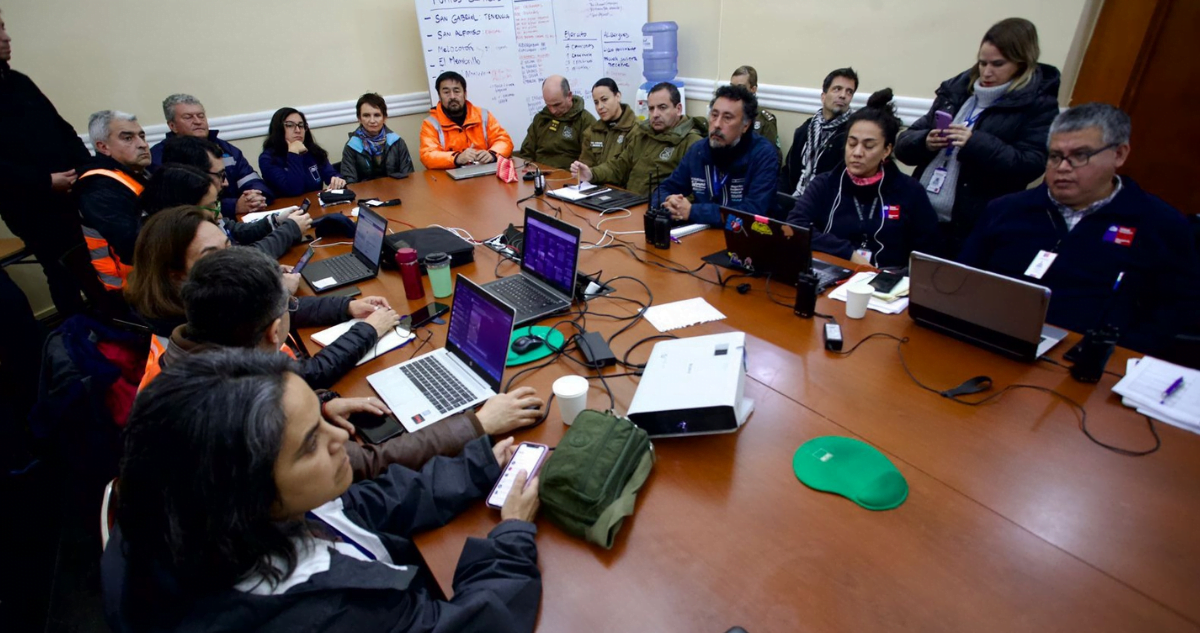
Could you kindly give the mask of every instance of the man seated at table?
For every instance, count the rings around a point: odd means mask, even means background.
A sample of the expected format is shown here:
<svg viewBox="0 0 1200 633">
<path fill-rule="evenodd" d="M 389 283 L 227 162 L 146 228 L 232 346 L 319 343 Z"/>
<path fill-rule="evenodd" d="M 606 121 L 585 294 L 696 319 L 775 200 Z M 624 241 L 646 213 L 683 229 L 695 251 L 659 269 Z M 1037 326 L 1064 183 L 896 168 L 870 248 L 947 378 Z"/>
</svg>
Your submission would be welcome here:
<svg viewBox="0 0 1200 633">
<path fill-rule="evenodd" d="M 717 89 L 710 104 L 708 142 L 692 144 L 678 167 L 652 194 L 650 205 L 667 209 L 674 221 L 720 225 L 721 219 L 719 208 L 723 206 L 768 217 L 772 213 L 779 162 L 774 144 L 752 131 L 757 114 L 757 98 L 744 86 L 724 85 Z"/>
<path fill-rule="evenodd" d="M 133 264 L 134 248 L 141 223 L 141 214 L 137 202 L 147 183 L 146 170 L 152 160 L 144 132 L 134 115 L 118 111 L 104 110 L 90 115 L 88 128 L 90 138 L 96 150 L 95 159 L 86 164 L 73 188 L 80 213 L 85 241 L 98 276 L 107 289 L 116 290 L 122 288 Z"/>
<path fill-rule="evenodd" d="M 278 265 L 255 250 L 233 247 L 208 254 L 196 262 L 181 290 L 188 321 L 174 330 L 152 373 L 156 375 L 167 367 L 197 353 L 228 347 L 281 350 L 291 326 L 290 315 L 297 303 L 284 284 Z M 492 397 L 478 412 L 452 416 L 414 435 L 406 433 L 381 444 L 351 447 L 350 457 L 356 480 L 375 477 L 394 463 L 417 469 L 433 455 L 456 455 L 467 442 L 483 435 L 501 435 L 539 420 L 543 404 L 532 387 L 524 387 Z M 322 392 L 325 414 L 335 423 L 353 434 L 355 429 L 346 417 L 355 412 L 388 413 L 385 405 L 377 398 L 342 399 L 333 391 Z M 364 325 L 353 326 L 366 329 L 385 324 L 384 333 L 399 321 L 381 297 L 369 297 L 356 303 L 375 309 Z M 341 339 L 322 350 L 349 359 L 348 369 L 366 352 L 358 344 L 335 350 Z M 310 385 L 314 384 L 304 362 L 298 372 Z M 349 303 L 348 298 L 333 298 L 334 302 Z"/>
<path fill-rule="evenodd" d="M 704 138 L 704 131 L 698 119 L 684 116 L 680 92 L 677 87 L 667 81 L 654 86 L 648 94 L 648 119 L 639 123 L 625 143 L 626 147 L 612 159 L 591 168 L 578 160 L 571 165 L 571 174 L 580 180 L 598 184 L 612 184 L 643 195 L 649 195 L 651 186 L 667 178 L 679 164 L 691 146 Z"/>
<path fill-rule="evenodd" d="M 584 108 L 584 99 L 573 94 L 566 78 L 559 75 L 552 75 L 543 82 L 542 91 L 545 107 L 535 115 L 527 131 L 524 142 L 516 155 L 530 162 L 534 162 L 560 169 L 567 169 L 581 153 L 581 141 L 584 131 L 596 121 L 595 117 Z"/>
<path fill-rule="evenodd" d="M 422 124 L 420 135 L 420 160 L 427 169 L 451 169 L 470 164 L 495 162 L 497 156 L 511 157 L 513 146 L 512 140 L 493 114 L 476 106 L 467 99 L 466 79 L 454 71 L 445 71 L 434 81 L 440 102 L 431 109 L 431 114 Z"/>
<path fill-rule="evenodd" d="M 228 184 L 221 193 L 222 210 L 229 217 L 264 210 L 275 198 L 274 194 L 249 163 L 238 148 L 218 137 L 219 130 L 210 130 L 204 106 L 193 96 L 186 94 L 174 94 L 163 100 L 163 112 L 170 130 L 164 140 L 150 148 L 154 166 L 163 164 L 162 152 L 165 141 L 177 135 L 185 135 L 210 140 L 222 148 L 222 159 L 228 178 Z"/>
<path fill-rule="evenodd" d="M 1196 326 L 1200 308 L 1200 268 L 1196 245 L 1180 212 L 1140 188 L 1130 177 L 1115 175 L 1130 155 L 1131 120 L 1124 112 L 1108 104 L 1088 103 L 1060 113 L 1051 126 L 1045 181 L 1038 187 L 994 200 L 968 239 L 959 258 L 963 263 L 1049 287 L 1052 292 L 1047 321 L 1081 333 L 1110 324 L 1118 329 L 1120 345 L 1154 355 L 1167 349 L 1174 334 Z"/>
</svg>

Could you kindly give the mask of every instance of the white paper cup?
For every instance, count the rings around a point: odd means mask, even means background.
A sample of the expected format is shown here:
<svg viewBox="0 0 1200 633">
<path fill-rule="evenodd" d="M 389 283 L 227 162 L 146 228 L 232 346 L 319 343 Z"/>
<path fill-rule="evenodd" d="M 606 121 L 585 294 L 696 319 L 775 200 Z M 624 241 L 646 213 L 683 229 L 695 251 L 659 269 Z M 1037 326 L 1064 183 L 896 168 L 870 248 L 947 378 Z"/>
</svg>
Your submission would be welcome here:
<svg viewBox="0 0 1200 633">
<path fill-rule="evenodd" d="M 571 425 L 578 414 L 587 408 L 587 400 L 589 384 L 586 378 L 576 375 L 562 377 L 554 381 L 552 390 L 558 403 L 559 412 L 562 416 L 565 425 Z"/>
<path fill-rule="evenodd" d="M 867 311 L 870 299 L 874 292 L 874 288 L 866 284 L 861 284 L 847 288 L 846 313 L 847 317 L 853 319 L 863 319 Z"/>
</svg>

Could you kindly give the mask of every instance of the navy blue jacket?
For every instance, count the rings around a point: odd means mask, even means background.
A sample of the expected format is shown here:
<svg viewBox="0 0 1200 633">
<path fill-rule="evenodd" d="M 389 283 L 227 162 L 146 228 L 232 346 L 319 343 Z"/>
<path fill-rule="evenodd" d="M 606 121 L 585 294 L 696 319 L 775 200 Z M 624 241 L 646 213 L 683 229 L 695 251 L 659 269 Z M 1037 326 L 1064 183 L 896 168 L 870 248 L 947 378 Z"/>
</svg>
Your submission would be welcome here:
<svg viewBox="0 0 1200 633">
<path fill-rule="evenodd" d="M 258 161 L 263 178 L 276 194 L 286 197 L 297 196 L 310 192 L 319 191 L 334 177 L 339 176 L 326 158 L 319 164 L 309 151 L 299 155 L 288 151 L 283 156 L 271 150 L 264 150 L 260 155 Z"/>
<path fill-rule="evenodd" d="M 652 193 L 651 206 L 657 208 L 668 195 L 677 194 L 694 196 L 689 219 L 689 223 L 705 223 L 715 226 L 722 225 L 719 207 L 723 206 L 754 214 L 773 217 L 774 200 L 779 164 L 778 150 L 774 143 L 751 131 L 745 134 L 734 149 L 735 158 L 728 168 L 718 168 L 714 163 L 713 151 L 708 141 L 693 143 L 671 175 Z"/>
<path fill-rule="evenodd" d="M 968 239 L 959 258 L 962 263 L 1049 287 L 1052 292 L 1047 321 L 1080 333 L 1109 323 L 1119 328 L 1121 345 L 1149 354 L 1159 353 L 1175 334 L 1196 325 L 1200 315 L 1200 267 L 1195 244 L 1184 216 L 1161 200 L 1143 191 L 1132 179 L 1123 176 L 1123 188 L 1113 201 L 1080 221 L 1069 233 L 1064 218 L 1050 199 L 1045 185 L 997 199 L 989 205 L 982 219 Z M 1023 275 L 1040 250 L 1055 251 L 1059 255 L 1040 280 Z M 1120 272 L 1126 273 L 1117 292 L 1113 293 L 1114 282 Z"/>
<path fill-rule="evenodd" d="M 855 250 L 865 245 L 873 254 L 872 264 L 878 267 L 905 267 L 912 251 L 930 252 L 938 240 L 938 219 L 923 188 L 918 181 L 900 171 L 892 161 L 885 163 L 883 179 L 878 182 L 875 201 L 861 219 L 852 194 L 853 183 L 845 169 L 817 175 L 786 218 L 789 223 L 812 228 L 812 249 L 849 260 Z"/>
<path fill-rule="evenodd" d="M 340 498 L 345 517 L 378 537 L 398 568 L 347 556 L 336 550 L 309 559 L 307 580 L 271 595 L 251 594 L 232 589 L 191 601 L 181 615 L 139 629 L 133 626 L 124 609 L 129 578 L 119 532 L 115 530 L 100 562 L 106 615 L 112 630 L 119 632 L 172 630 L 193 633 L 220 631 L 294 632 L 299 631 L 440 631 L 513 633 L 534 630 L 542 590 L 532 523 L 514 520 L 500 522 L 486 538 L 467 538 L 453 578 L 454 598 L 443 600 L 410 536 L 441 526 L 486 495 L 501 473 L 491 452 L 490 440 L 485 436 L 469 442 L 458 457 L 433 457 L 419 473 L 394 465 L 376 479 L 355 484 Z M 161 605 L 138 604 L 131 595 L 132 604 L 162 613 Z"/>
<path fill-rule="evenodd" d="M 229 184 L 220 194 L 222 213 L 231 219 L 236 217 L 236 203 L 242 192 L 253 189 L 262 192 L 268 204 L 272 203 L 276 197 L 274 193 L 251 166 L 238 148 L 218 137 L 219 130 L 210 130 L 208 139 L 221 147 L 223 151 L 222 159 Z M 152 166 L 156 167 L 162 164 L 163 145 L 165 140 L 174 136 L 174 132 L 168 132 L 164 140 L 151 147 Z"/>
</svg>

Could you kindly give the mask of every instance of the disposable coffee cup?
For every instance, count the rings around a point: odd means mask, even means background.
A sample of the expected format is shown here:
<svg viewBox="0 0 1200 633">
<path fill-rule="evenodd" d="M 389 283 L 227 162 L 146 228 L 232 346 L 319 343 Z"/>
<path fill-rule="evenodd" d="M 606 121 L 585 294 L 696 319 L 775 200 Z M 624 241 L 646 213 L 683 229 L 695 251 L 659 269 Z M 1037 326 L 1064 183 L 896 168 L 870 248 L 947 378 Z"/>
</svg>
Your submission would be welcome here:
<svg viewBox="0 0 1200 633">
<path fill-rule="evenodd" d="M 565 425 L 571 425 L 580 412 L 587 408 L 587 400 L 589 384 L 586 378 L 576 375 L 562 377 L 554 381 L 552 389 Z"/>
<path fill-rule="evenodd" d="M 861 284 L 847 288 L 846 311 L 846 317 L 853 319 L 863 319 L 866 313 L 871 296 L 874 292 L 874 288 L 866 284 Z"/>
</svg>

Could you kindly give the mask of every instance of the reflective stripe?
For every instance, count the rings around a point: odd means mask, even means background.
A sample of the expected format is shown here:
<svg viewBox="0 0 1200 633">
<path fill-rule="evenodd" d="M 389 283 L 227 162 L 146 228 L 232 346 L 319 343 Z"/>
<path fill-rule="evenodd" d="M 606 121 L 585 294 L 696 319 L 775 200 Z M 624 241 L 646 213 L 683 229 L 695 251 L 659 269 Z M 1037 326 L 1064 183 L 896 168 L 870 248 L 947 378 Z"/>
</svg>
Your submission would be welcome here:
<svg viewBox="0 0 1200 633">
<path fill-rule="evenodd" d="M 136 196 L 140 196 L 144 188 L 136 179 L 123 172 L 105 169 L 93 169 L 85 172 L 78 178 L 81 179 L 99 175 L 111 178 L 120 182 L 130 189 Z"/>
<path fill-rule="evenodd" d="M 124 287 L 126 279 L 133 267 L 121 263 L 120 259 L 112 250 L 106 239 L 97 230 L 83 225 L 82 230 L 92 266 L 95 270 L 100 281 L 110 290 L 119 290 Z"/>
<path fill-rule="evenodd" d="M 170 345 L 170 341 L 169 337 L 155 335 L 151 338 L 149 351 L 143 377 L 138 387 L 139 392 L 142 390 L 161 373 L 161 358 L 166 352 Z"/>
<path fill-rule="evenodd" d="M 489 114 L 486 109 L 481 109 L 481 116 L 483 128 L 484 145 L 485 145 L 484 149 L 490 148 L 490 144 L 488 136 Z"/>
<path fill-rule="evenodd" d="M 259 179 L 259 175 L 253 171 L 251 173 L 236 182 L 236 186 L 239 188 L 243 187 L 245 184 L 254 180 Z"/>
<path fill-rule="evenodd" d="M 436 130 L 438 134 L 439 146 L 445 148 L 445 142 L 444 133 L 439 121 L 433 116 L 427 117 L 427 121 L 431 123 Z"/>
</svg>

